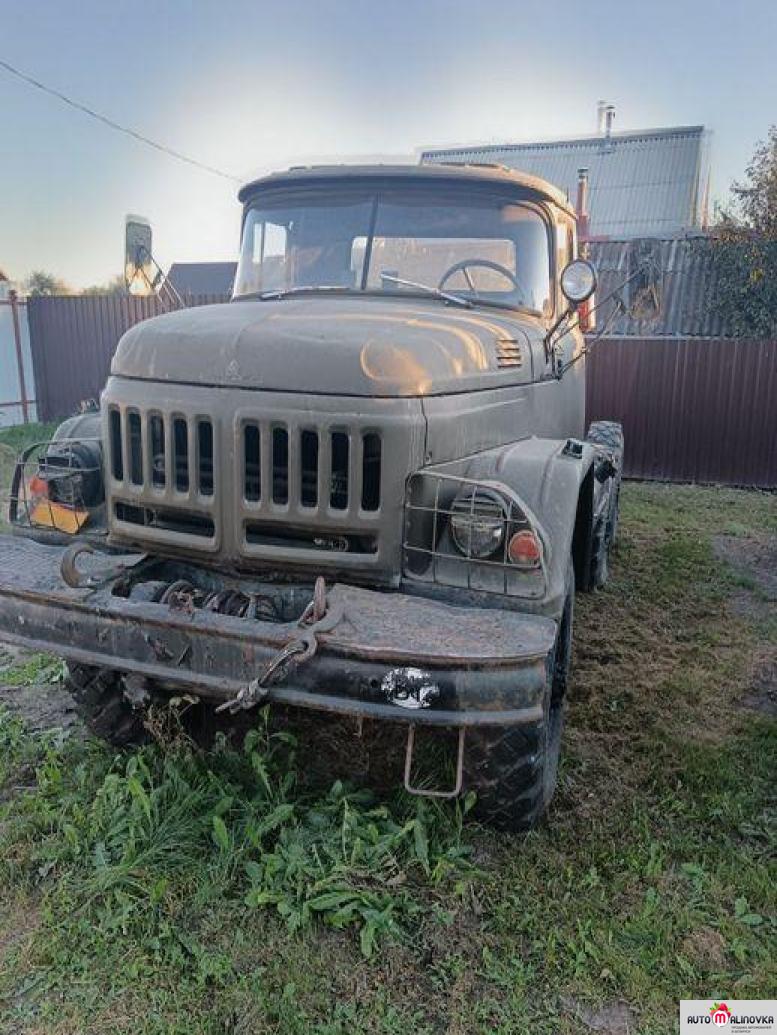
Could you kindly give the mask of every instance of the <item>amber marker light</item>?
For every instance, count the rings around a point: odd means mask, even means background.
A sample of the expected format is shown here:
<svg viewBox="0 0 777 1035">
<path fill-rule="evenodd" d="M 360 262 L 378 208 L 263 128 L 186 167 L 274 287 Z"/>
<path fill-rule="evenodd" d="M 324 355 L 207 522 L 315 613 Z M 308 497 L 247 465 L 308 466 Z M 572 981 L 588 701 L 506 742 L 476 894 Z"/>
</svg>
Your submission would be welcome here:
<svg viewBox="0 0 777 1035">
<path fill-rule="evenodd" d="M 509 540 L 508 549 L 509 560 L 517 567 L 525 569 L 534 569 L 540 566 L 542 555 L 542 549 L 540 541 L 533 531 L 524 529 L 515 533 Z"/>
</svg>

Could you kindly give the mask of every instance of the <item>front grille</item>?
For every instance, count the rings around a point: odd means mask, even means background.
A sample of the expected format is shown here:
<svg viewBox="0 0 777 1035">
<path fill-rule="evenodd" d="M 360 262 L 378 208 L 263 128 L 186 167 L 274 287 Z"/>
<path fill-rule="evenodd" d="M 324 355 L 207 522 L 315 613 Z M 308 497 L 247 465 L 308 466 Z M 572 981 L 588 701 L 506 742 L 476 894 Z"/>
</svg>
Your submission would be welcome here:
<svg viewBox="0 0 777 1035">
<path fill-rule="evenodd" d="M 252 410 L 239 410 L 219 433 L 214 420 L 178 403 L 145 407 L 111 401 L 107 417 L 108 463 L 113 531 L 128 536 L 209 551 L 226 549 L 234 556 L 299 558 L 348 555 L 379 560 L 378 526 L 384 494 L 384 439 L 375 426 L 360 426 L 353 418 L 342 424 L 333 413 L 312 425 L 306 415 L 275 409 L 257 416 Z"/>
<path fill-rule="evenodd" d="M 353 513 L 359 510 L 376 514 L 381 504 L 382 448 L 380 435 L 374 431 L 289 427 L 285 423 L 245 421 L 240 438 L 242 453 L 242 469 L 240 476 L 243 502 L 251 506 L 271 505 L 315 510 L 328 508 L 332 512 Z"/>
<path fill-rule="evenodd" d="M 171 386 L 111 378 L 103 397 L 107 511 L 111 538 L 158 550 L 211 555 L 236 568 L 270 567 L 275 570 L 368 571 L 384 582 L 395 581 L 400 567 L 401 511 L 407 473 L 423 461 L 424 423 L 419 403 L 405 400 L 353 400 L 236 389 L 204 389 L 199 386 Z"/>
<path fill-rule="evenodd" d="M 189 493 L 191 486 L 202 497 L 212 497 L 214 489 L 214 444 L 212 423 L 206 418 L 198 418 L 193 421 L 181 416 L 166 417 L 157 413 L 142 415 L 137 409 L 128 409 L 124 414 L 117 408 L 111 408 L 109 416 L 109 442 L 111 470 L 115 481 L 123 481 L 127 471 L 131 485 L 140 486 L 148 484 L 160 490 L 171 484 L 177 493 Z"/>
<path fill-rule="evenodd" d="M 141 527 L 154 538 L 163 539 L 173 536 L 190 536 L 198 540 L 214 540 L 216 531 L 214 447 L 214 431 L 212 421 L 206 417 L 154 411 L 145 412 L 138 407 L 110 406 L 108 413 L 109 470 L 113 478 L 114 516 L 116 521 L 134 528 Z"/>
</svg>

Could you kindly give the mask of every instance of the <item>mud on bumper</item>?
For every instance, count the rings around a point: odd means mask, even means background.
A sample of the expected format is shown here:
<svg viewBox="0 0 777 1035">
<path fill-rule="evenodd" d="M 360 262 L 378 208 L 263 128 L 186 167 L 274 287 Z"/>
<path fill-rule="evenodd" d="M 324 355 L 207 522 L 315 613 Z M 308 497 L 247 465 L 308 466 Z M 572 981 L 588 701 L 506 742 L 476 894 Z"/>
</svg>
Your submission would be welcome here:
<svg viewBox="0 0 777 1035">
<path fill-rule="evenodd" d="M 556 623 L 546 618 L 504 611 L 457 607 L 399 593 L 379 592 L 337 583 L 329 589 L 329 601 L 343 613 L 336 627 L 320 635 L 317 654 L 268 690 L 266 700 L 354 716 L 454 727 L 531 723 L 540 719 L 547 676 L 547 657 L 555 637 Z M 68 660 L 144 676 L 172 690 L 189 691 L 218 703 L 234 699 L 298 632 L 298 624 L 232 617 L 200 609 L 178 611 L 165 604 L 131 600 L 117 595 L 111 582 L 94 589 L 69 589 L 59 575 L 64 548 L 6 535 L 0 537 L 0 639 L 62 656 Z"/>
</svg>

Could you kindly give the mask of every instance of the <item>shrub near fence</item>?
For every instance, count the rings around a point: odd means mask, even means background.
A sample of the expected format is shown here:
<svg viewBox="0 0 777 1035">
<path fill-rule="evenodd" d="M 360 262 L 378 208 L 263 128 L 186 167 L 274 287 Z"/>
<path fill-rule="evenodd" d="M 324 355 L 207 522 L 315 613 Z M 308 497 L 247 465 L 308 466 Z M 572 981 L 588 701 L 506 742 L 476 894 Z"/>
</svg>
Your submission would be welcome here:
<svg viewBox="0 0 777 1035">
<path fill-rule="evenodd" d="M 626 476 L 645 479 L 708 482 L 777 489 L 777 342 L 714 338 L 602 338 L 587 357 L 587 419 L 619 419 L 626 429 Z M 30 335 L 40 420 L 56 420 L 75 412 L 83 399 L 100 397 L 119 338 L 133 324 L 166 311 L 157 297 L 85 296 L 29 299 Z M 190 306 L 227 301 L 225 296 L 198 296 L 185 299 Z"/>
</svg>

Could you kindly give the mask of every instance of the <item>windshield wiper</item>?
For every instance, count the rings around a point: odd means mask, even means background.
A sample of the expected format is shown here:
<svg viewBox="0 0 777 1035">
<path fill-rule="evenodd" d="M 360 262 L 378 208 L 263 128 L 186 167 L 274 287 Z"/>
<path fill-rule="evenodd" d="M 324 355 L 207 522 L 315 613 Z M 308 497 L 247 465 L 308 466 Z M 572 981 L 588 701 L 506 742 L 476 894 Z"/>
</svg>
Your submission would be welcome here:
<svg viewBox="0 0 777 1035">
<path fill-rule="evenodd" d="M 354 288 L 342 285 L 300 285 L 289 288 L 272 290 L 264 292 L 258 292 L 254 293 L 254 297 L 264 300 L 280 299 L 288 296 L 302 293 L 322 291 L 327 292 L 339 292 L 353 291 Z"/>
<path fill-rule="evenodd" d="M 469 300 L 454 294 L 444 291 L 439 288 L 408 280 L 384 273 L 380 273 L 381 280 L 391 282 L 399 285 L 418 289 L 426 292 L 434 296 L 466 308 L 472 308 L 472 304 Z"/>
</svg>

